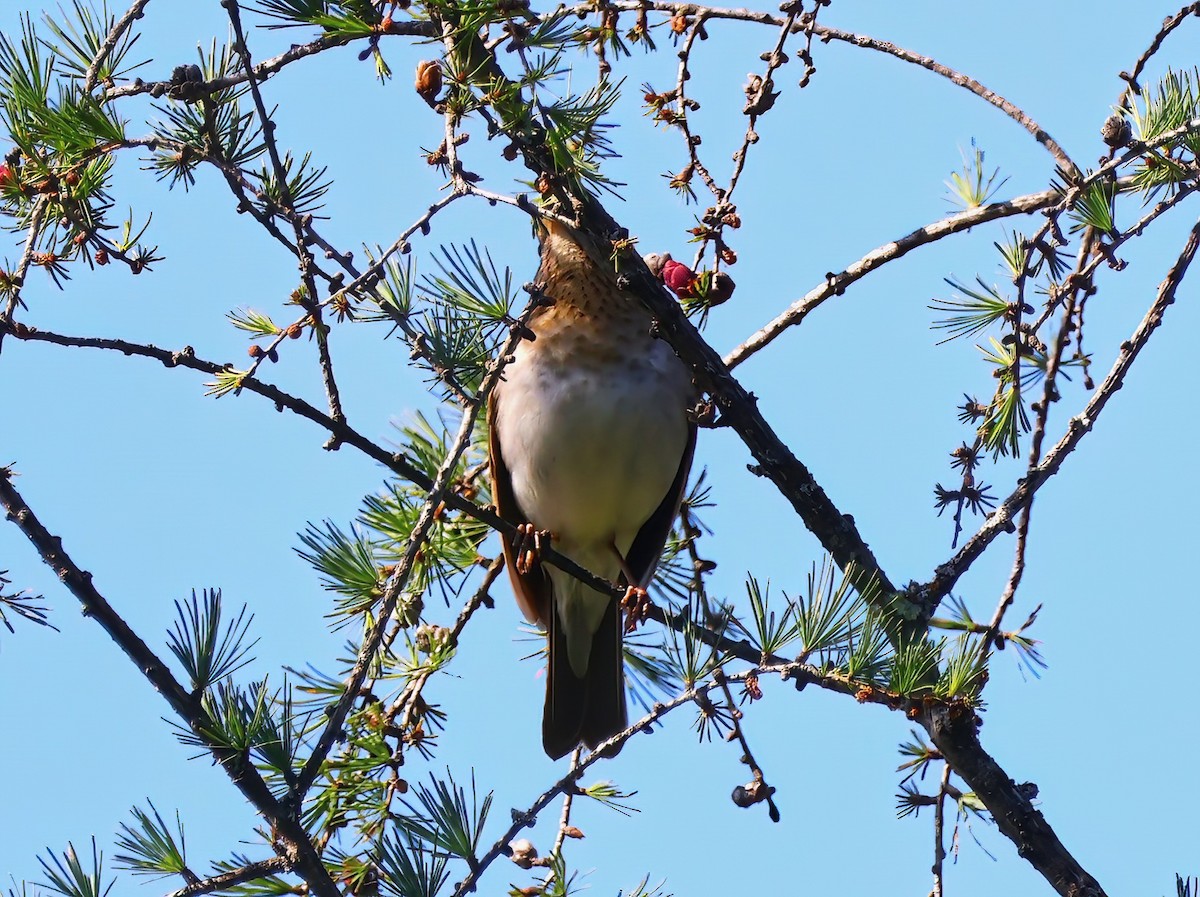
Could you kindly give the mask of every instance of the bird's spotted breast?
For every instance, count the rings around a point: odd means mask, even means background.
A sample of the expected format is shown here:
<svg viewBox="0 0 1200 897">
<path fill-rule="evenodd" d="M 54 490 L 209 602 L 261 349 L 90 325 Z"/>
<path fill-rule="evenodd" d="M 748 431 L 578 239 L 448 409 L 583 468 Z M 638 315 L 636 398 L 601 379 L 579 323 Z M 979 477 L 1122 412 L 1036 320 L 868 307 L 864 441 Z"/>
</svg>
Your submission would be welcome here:
<svg viewBox="0 0 1200 897">
<path fill-rule="evenodd" d="M 631 347 L 591 338 L 583 328 L 544 328 L 535 343 L 522 344 L 508 368 L 498 405 L 498 424 L 517 502 L 535 524 L 560 536 L 562 549 L 570 555 L 571 542 L 586 554 L 605 551 L 615 541 L 622 552 L 661 502 L 673 482 L 688 436 L 686 408 L 679 398 L 687 393 L 689 374 L 666 344 L 645 336 Z M 538 395 L 538 402 L 509 402 L 510 395 Z"/>
</svg>

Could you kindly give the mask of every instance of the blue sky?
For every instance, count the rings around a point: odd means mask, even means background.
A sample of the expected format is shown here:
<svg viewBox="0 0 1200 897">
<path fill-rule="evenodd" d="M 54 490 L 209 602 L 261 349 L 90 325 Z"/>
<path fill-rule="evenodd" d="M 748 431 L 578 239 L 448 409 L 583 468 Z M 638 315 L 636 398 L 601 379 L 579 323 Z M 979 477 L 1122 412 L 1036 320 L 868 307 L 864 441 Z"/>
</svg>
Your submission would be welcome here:
<svg viewBox="0 0 1200 897">
<path fill-rule="evenodd" d="M 1014 778 L 1041 786 L 1041 809 L 1077 858 L 1112 893 L 1167 894 L 1176 871 L 1196 874 L 1196 704 L 1189 672 L 1199 615 L 1186 566 L 1195 546 L 1192 389 L 1198 291 L 1192 280 L 1094 431 L 1037 498 L 1026 577 L 1010 620 L 1045 604 L 1034 631 L 1050 667 L 1035 680 L 1008 654 L 994 659 L 982 742 Z M 343 641 L 324 626 L 330 599 L 293 549 L 307 521 L 348 521 L 385 475 L 352 449 L 324 453 L 321 432 L 252 396 L 206 399 L 201 376 L 111 354 L 8 341 L 0 358 L 0 462 L 14 462 L 24 496 L 130 624 L 161 650 L 175 601 L 210 585 L 255 612 L 255 677 L 308 662 L 328 670 Z M 747 776 L 732 745 L 697 744 L 686 709 L 598 771 L 638 797 L 632 818 L 584 805 L 573 820 L 589 836 L 568 854 L 593 894 L 614 894 L 648 875 L 681 896 L 748 891 L 927 894 L 933 850 L 930 818 L 895 820 L 897 747 L 910 729 L 900 714 L 770 682 L 745 725 L 784 817 L 778 826 L 727 797 Z M 937 76 L 868 50 L 834 44 L 814 47 L 817 74 L 801 92 L 796 61 L 782 70 L 783 96 L 762 122 L 740 192 L 735 299 L 713 313 L 706 336 L 725 352 L 814 286 L 874 248 L 951 212 L 943 184 L 973 139 L 1008 179 L 1003 196 L 1046 189 L 1053 159 L 1005 115 Z M 915 252 L 854 286 L 736 372 L 772 423 L 865 536 L 893 581 L 925 580 L 950 553 L 950 523 L 932 510 L 932 483 L 952 481 L 947 453 L 969 436 L 953 412 L 963 392 L 989 394 L 992 382 L 970 342 L 936 346 L 927 306 L 951 275 L 1005 285 L 992 244 L 1025 220 L 989 225 Z M 26 626 L 0 634 L 0 767 L 8 770 L 0 819 L 0 873 L 37 880 L 36 854 L 95 836 L 106 853 L 130 806 L 150 798 L 165 814 L 180 809 L 195 866 L 251 846 L 253 815 L 221 772 L 175 741 L 158 696 L 45 569 L 19 531 L 0 527 L 0 571 L 46 597 L 61 633 Z M 295 263 L 233 207 L 220 179 L 205 171 L 192 193 L 169 192 L 130 155 L 118 165 L 117 203 L 154 216 L 150 238 L 168 258 L 137 279 L 117 267 L 78 272 L 64 292 L 33 276 L 23 322 L 73 334 L 120 336 L 242 365 L 247 341 L 223 316 L 244 305 L 277 315 L 296 282 Z M 1115 73 L 1132 65 L 1171 8 L 1150 4 L 1013 2 L 1002 4 L 833 4 L 820 21 L 917 50 L 971 75 L 1023 108 L 1085 166 L 1103 153 L 1098 130 L 1123 86 Z M 337 245 L 388 244 L 438 193 L 439 177 L 419 156 L 441 140 L 442 122 L 412 93 L 409 72 L 433 50 L 395 40 L 384 46 L 397 78 L 381 87 L 352 47 L 288 69 L 263 89 L 279 110 L 280 143 L 331 167 L 326 233 Z M 433 766 L 496 791 L 489 841 L 556 776 L 537 741 L 542 686 L 503 586 L 495 608 L 469 627 L 458 659 L 429 695 L 456 714 Z M 745 471 L 750 456 L 730 431 L 702 432 L 697 461 L 708 468 L 715 502 L 702 552 L 720 563 L 710 588 L 740 599 L 746 572 L 796 594 L 821 549 L 770 485 Z M 680 140 L 640 115 L 638 84 L 671 85 L 676 57 L 668 45 L 617 65 L 626 80 L 610 176 L 629 185 L 609 208 L 650 249 L 690 256 L 684 236 L 695 210 L 674 198 L 659 175 L 683 166 Z M 391 439 L 391 423 L 437 410 L 401 345 L 375 326 L 337 328 L 334 355 L 351 423 L 377 440 Z M 741 85 L 775 35 L 759 25 L 715 22 L 693 60 L 704 156 L 722 173 L 743 132 Z M 1089 343 L 1100 376 L 1144 312 L 1194 217 L 1188 202 L 1126 251 L 1127 271 L 1103 274 L 1088 311 Z M 463 200 L 439 217 L 415 253 L 426 264 L 437 244 L 475 239 L 525 281 L 537 265 L 527 220 L 516 210 Z M 154 57 L 141 76 L 160 79 L 226 30 L 218 4 L 150 4 L 136 56 Z M 965 832 L 948 888 L 981 896 L 1051 891 L 992 827 L 972 825 L 995 862 Z M 1011 565 L 1011 538 L 1001 538 L 955 589 L 977 616 L 990 616 Z M 311 345 L 299 340 L 268 373 L 285 388 L 322 403 Z M 513 191 L 514 169 L 478 134 L 462 152 L 492 190 Z M 1149 71 L 1194 64 L 1197 23 L 1184 24 Z M 257 58 L 273 55 L 301 34 L 257 31 L 250 38 Z M 1054 414 L 1052 436 L 1086 398 L 1077 379 Z M 529 881 L 513 866 L 490 874 L 489 892 Z M 1006 495 L 1020 469 L 1011 463 L 983 475 Z M 124 110 L 136 135 L 154 114 L 141 99 Z M 0 30 L 11 33 L 29 2 L 0 7 Z M 125 879 L 116 893 L 159 893 L 169 888 Z M 557 809 L 529 837 L 548 848 Z M 595 62 L 581 53 L 575 80 L 590 84 Z M 16 239 L 6 238 L 0 257 L 18 258 Z"/>
</svg>

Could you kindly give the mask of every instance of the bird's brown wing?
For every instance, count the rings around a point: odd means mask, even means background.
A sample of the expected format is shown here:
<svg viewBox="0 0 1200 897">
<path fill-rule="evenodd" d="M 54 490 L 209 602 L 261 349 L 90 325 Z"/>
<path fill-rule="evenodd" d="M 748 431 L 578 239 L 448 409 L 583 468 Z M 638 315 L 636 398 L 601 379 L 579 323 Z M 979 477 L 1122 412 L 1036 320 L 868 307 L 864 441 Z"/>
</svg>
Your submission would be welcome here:
<svg viewBox="0 0 1200 897">
<path fill-rule="evenodd" d="M 522 574 L 517 569 L 513 540 L 502 533 L 501 538 L 505 560 L 518 606 L 529 622 L 539 624 L 548 629 L 552 602 L 551 582 L 538 564 L 528 573 Z M 500 516 L 512 522 L 528 522 L 528 518 L 516 501 L 511 484 L 511 477 L 501 453 L 496 421 L 497 417 L 498 391 L 494 391 L 489 398 L 487 417 L 490 471 L 492 483 L 493 502 Z"/>
<path fill-rule="evenodd" d="M 646 586 L 656 567 L 685 493 L 693 459 L 697 436 L 697 424 L 689 422 L 688 438 L 676 477 L 662 502 L 637 534 L 625 558 L 627 566 L 639 580 L 631 585 Z"/>
</svg>

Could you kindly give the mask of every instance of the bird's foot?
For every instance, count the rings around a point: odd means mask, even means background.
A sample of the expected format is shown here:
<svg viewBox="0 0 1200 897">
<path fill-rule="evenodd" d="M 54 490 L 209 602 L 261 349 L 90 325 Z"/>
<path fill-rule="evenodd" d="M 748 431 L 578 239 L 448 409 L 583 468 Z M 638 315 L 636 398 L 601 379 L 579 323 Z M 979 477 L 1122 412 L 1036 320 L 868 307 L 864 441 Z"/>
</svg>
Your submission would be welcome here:
<svg viewBox="0 0 1200 897">
<path fill-rule="evenodd" d="M 549 543 L 551 535 L 548 531 L 538 531 L 532 523 L 525 523 L 518 526 L 516 535 L 513 540 L 513 553 L 517 572 L 522 575 L 530 574 L 540 564 L 543 545 Z"/>
<path fill-rule="evenodd" d="M 620 602 L 620 608 L 625 614 L 624 633 L 631 633 L 647 619 L 651 610 L 654 606 L 645 589 L 637 586 L 629 586 Z"/>
</svg>

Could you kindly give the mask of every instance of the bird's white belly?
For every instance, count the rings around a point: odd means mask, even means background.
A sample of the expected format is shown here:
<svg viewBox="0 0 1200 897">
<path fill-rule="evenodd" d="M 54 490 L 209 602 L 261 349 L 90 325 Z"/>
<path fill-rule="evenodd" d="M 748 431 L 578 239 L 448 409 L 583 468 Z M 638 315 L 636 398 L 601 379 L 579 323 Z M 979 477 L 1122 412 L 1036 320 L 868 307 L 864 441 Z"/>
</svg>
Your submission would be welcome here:
<svg viewBox="0 0 1200 897">
<path fill-rule="evenodd" d="M 616 578 L 610 545 L 625 555 L 638 531 L 664 499 L 678 471 L 687 440 L 686 410 L 679 397 L 686 392 L 687 370 L 666 345 L 653 340 L 646 351 L 635 353 L 625 369 L 616 372 L 610 365 L 545 363 L 521 351 L 507 370 L 497 421 L 515 498 L 534 525 L 555 535 L 557 548 L 600 575 Z M 537 401 L 515 401 L 516 395 L 537 396 Z"/>
</svg>

